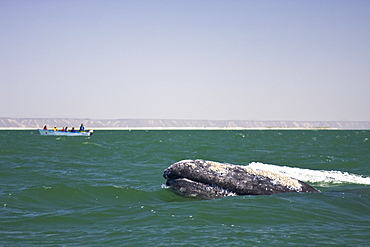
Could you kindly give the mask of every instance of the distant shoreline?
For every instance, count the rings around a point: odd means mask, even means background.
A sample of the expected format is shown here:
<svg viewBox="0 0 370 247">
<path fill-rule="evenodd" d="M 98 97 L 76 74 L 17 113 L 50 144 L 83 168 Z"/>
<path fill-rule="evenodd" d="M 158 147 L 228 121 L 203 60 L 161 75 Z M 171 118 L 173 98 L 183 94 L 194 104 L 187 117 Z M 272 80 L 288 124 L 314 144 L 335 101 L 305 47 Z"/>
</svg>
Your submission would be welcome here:
<svg viewBox="0 0 370 247">
<path fill-rule="evenodd" d="M 49 129 L 55 126 L 58 128 L 66 127 L 71 128 L 73 127 L 78 128 L 82 122 L 86 129 L 103 130 L 276 130 L 363 130 L 370 130 L 370 121 L 287 121 L 281 120 L 271 121 L 249 120 L 203 120 L 169 119 L 94 119 L 60 118 L 0 118 L 0 129 L 4 129 L 8 130 L 13 129 L 19 130 L 23 129 L 30 130 L 42 128 L 45 124 Z"/>
<path fill-rule="evenodd" d="M 278 127 L 272 127 L 248 128 L 238 127 L 240 128 L 224 127 L 205 127 L 201 128 L 197 127 L 119 127 L 117 128 L 87 128 L 89 129 L 105 131 L 108 130 L 128 130 L 126 131 L 135 130 L 339 130 L 341 129 L 333 128 L 320 127 L 306 128 L 300 128 Z M 2 127 L 4 128 L 0 128 L 0 130 L 37 130 L 40 128 L 24 128 L 18 127 L 20 128 L 12 127 Z M 361 129 L 357 129 L 355 130 L 359 130 Z M 350 129 L 345 129 L 348 130 Z"/>
</svg>

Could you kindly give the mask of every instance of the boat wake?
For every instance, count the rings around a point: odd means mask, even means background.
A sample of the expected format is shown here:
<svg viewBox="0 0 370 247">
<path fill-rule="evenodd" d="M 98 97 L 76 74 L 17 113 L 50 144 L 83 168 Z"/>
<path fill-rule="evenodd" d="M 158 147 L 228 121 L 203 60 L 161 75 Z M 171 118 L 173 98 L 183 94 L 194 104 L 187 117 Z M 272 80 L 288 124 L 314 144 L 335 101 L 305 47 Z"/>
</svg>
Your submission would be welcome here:
<svg viewBox="0 0 370 247">
<path fill-rule="evenodd" d="M 357 184 L 370 185 L 370 177 L 366 177 L 361 175 L 352 174 L 347 172 L 337 171 L 318 170 L 314 170 L 299 168 L 266 164 L 258 162 L 251 162 L 248 166 L 255 169 L 265 170 L 286 175 L 297 179 L 305 182 L 318 183 L 328 183 L 333 184 L 350 183 Z"/>
</svg>

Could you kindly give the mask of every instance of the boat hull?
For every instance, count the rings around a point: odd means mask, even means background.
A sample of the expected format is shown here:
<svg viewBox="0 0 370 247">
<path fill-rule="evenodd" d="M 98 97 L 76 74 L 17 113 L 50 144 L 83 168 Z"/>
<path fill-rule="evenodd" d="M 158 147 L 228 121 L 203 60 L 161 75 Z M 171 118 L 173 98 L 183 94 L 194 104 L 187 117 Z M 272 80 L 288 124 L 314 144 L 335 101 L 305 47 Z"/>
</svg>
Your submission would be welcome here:
<svg viewBox="0 0 370 247">
<path fill-rule="evenodd" d="M 60 131 L 48 130 L 38 129 L 40 135 L 47 136 L 91 136 L 93 134 L 93 130 L 90 130 L 82 132 L 77 131 L 75 132 L 66 132 Z"/>
</svg>

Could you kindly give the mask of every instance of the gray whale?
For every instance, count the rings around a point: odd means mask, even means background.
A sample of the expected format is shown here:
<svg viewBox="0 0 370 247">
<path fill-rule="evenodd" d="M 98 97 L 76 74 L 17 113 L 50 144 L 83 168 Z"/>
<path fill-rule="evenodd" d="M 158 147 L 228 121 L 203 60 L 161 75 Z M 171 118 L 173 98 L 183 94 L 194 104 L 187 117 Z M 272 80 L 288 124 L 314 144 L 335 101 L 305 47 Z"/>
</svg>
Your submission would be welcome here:
<svg viewBox="0 0 370 247">
<path fill-rule="evenodd" d="M 304 193 L 302 192 L 314 193 L 319 191 L 311 186 L 299 180 L 280 174 L 262 170 L 254 169 L 250 167 L 202 160 L 183 160 L 173 164 L 164 170 L 163 178 L 167 179 L 166 185 L 178 194 L 188 197 L 192 197 L 204 199 L 209 199 L 227 196 L 248 195 L 269 195 L 289 192 Z"/>
</svg>

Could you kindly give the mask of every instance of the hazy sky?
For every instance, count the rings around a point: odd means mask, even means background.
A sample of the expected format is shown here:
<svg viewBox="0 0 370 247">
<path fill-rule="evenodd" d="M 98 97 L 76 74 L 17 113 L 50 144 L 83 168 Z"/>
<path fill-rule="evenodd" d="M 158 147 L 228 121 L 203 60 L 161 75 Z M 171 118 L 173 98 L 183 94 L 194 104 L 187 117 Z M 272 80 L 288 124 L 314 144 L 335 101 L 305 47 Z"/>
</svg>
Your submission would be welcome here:
<svg viewBox="0 0 370 247">
<path fill-rule="evenodd" d="M 345 1 L 282 1 L 214 0 L 210 1 L 170 0 L 135 1 L 123 0 L 80 1 L 0 0 L 0 117 L 32 117 L 114 119 L 118 118 L 193 119 L 226 120 L 337 120 L 370 121 L 370 0 Z"/>
</svg>

